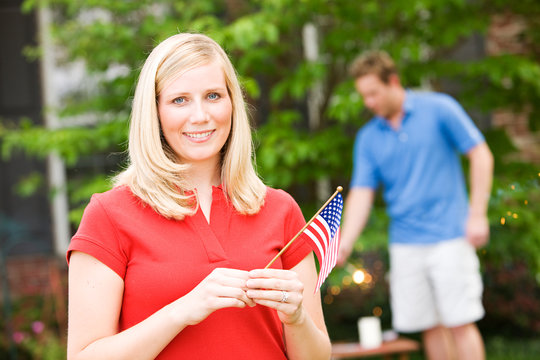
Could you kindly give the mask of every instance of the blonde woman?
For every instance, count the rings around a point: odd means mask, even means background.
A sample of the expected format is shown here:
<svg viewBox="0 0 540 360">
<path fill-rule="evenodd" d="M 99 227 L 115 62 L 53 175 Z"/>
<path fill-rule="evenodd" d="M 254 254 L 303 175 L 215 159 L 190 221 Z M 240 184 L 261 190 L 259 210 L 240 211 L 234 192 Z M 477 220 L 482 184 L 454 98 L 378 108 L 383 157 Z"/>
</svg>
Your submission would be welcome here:
<svg viewBox="0 0 540 360">
<path fill-rule="evenodd" d="M 303 242 L 294 243 L 270 269 L 262 269 L 305 223 L 299 207 L 288 193 L 266 187 L 257 176 L 252 164 L 251 131 L 242 94 L 235 71 L 223 49 L 209 37 L 198 34 L 177 34 L 160 43 L 150 54 L 141 71 L 133 103 L 129 141 L 129 167 L 117 177 L 114 189 L 93 196 L 68 250 L 69 272 L 69 308 L 68 359 L 329 359 L 330 343 L 325 325 L 318 293 L 314 295 L 316 271 L 311 248 Z"/>
</svg>

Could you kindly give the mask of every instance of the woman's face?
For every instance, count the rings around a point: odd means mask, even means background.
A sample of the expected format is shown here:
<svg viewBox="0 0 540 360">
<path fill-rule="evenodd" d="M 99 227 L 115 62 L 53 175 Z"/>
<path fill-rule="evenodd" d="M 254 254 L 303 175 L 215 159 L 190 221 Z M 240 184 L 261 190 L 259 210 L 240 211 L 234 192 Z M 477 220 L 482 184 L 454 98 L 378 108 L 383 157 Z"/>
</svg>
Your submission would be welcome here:
<svg viewBox="0 0 540 360">
<path fill-rule="evenodd" d="M 207 163 L 211 165 L 220 163 L 220 151 L 224 145 L 231 131 L 232 115 L 232 102 L 228 93 L 223 70 L 217 62 L 212 63 L 194 68 L 184 73 L 164 88 L 158 98 L 158 112 L 163 133 L 165 138 L 182 163 L 199 164 Z"/>
</svg>

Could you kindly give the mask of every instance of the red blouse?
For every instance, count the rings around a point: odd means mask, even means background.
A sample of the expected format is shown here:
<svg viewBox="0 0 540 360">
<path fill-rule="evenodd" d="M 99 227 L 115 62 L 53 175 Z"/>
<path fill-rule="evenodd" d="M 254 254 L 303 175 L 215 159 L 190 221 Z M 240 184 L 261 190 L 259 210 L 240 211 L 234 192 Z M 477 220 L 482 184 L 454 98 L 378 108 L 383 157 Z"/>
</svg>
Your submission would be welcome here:
<svg viewBox="0 0 540 360">
<path fill-rule="evenodd" d="M 213 187 L 213 199 L 209 224 L 200 209 L 192 216 L 180 221 L 166 219 L 144 204 L 125 185 L 100 194 L 95 194 L 86 208 L 80 225 L 70 244 L 67 257 L 74 250 L 84 252 L 96 258 L 116 272 L 124 281 L 125 286 L 119 325 L 121 331 L 140 322 L 161 308 L 188 293 L 215 268 L 224 267 L 248 270 L 264 267 L 304 225 L 305 221 L 299 207 L 290 195 L 283 191 L 268 188 L 264 205 L 256 215 L 240 215 L 227 200 L 221 188 Z M 216 311 L 198 325 L 185 327 L 156 359 L 286 359 L 282 326 L 275 311 L 266 307 L 258 305 L 252 308 L 229 308 Z M 289 269 L 300 262 L 312 250 L 308 244 L 298 239 L 271 267 Z"/>
</svg>

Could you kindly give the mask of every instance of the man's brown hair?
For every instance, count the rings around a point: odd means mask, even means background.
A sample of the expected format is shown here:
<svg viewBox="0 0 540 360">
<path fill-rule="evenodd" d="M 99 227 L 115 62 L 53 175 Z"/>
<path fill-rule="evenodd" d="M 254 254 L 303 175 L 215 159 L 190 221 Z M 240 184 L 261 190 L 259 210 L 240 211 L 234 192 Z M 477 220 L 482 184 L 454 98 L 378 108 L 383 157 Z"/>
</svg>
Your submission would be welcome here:
<svg viewBox="0 0 540 360">
<path fill-rule="evenodd" d="M 375 51 L 369 51 L 357 57 L 353 62 L 349 69 L 350 74 L 354 79 L 371 74 L 375 75 L 382 81 L 387 84 L 391 75 L 397 75 L 397 69 L 395 64 L 391 57 L 384 51 L 377 50 Z"/>
</svg>

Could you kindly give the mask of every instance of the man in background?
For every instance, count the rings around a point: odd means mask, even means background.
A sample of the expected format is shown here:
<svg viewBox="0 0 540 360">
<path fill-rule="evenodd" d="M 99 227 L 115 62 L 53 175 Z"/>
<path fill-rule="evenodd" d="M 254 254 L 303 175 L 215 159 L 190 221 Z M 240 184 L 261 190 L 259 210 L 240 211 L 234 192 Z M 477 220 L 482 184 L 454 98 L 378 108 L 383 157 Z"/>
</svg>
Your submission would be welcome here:
<svg viewBox="0 0 540 360">
<path fill-rule="evenodd" d="M 421 332 L 426 354 L 429 359 L 485 359 L 483 340 L 475 322 L 483 317 L 482 294 L 483 289 L 478 259 L 475 250 L 488 242 L 489 230 L 487 207 L 492 183 L 493 157 L 481 133 L 460 105 L 448 95 L 432 92 L 418 92 L 406 90 L 402 85 L 394 63 L 386 53 L 377 51 L 368 53 L 356 59 L 351 67 L 356 89 L 363 98 L 366 107 L 374 113 L 374 117 L 358 132 L 355 143 L 353 172 L 349 191 L 346 200 L 338 264 L 343 264 L 350 255 L 355 242 L 367 223 L 377 188 L 382 185 L 384 201 L 391 221 L 389 228 L 390 286 L 393 328 L 403 333 Z M 459 153 L 468 156 L 470 194 L 468 198 Z"/>
</svg>

